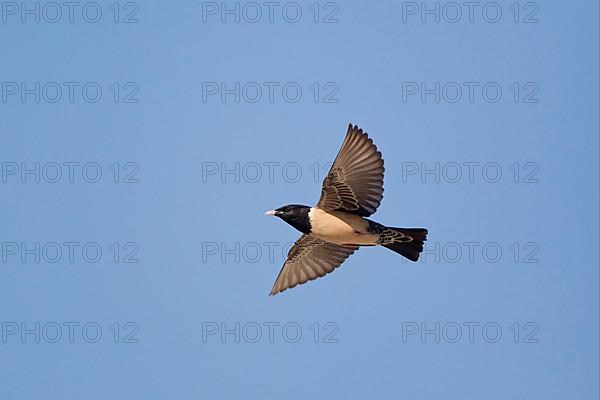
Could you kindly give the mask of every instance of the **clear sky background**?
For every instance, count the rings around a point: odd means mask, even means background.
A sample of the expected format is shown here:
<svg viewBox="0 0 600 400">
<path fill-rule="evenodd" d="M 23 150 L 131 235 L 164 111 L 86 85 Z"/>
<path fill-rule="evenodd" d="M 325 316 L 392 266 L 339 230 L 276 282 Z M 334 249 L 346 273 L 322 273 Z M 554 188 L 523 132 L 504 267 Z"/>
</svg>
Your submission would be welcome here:
<svg viewBox="0 0 600 400">
<path fill-rule="evenodd" d="M 0 29 L 2 99 L 0 103 L 0 194 L 2 258 L 0 268 L 0 397 L 4 399 L 209 398 L 262 398 L 561 399 L 598 399 L 598 4 L 591 1 L 498 2 L 501 12 L 483 2 L 474 8 L 439 2 L 439 15 L 422 13 L 421 2 L 275 3 L 271 18 L 268 5 L 238 3 L 239 22 L 218 3 L 162 2 L 100 3 L 101 16 L 93 6 L 78 2 L 69 21 L 69 7 L 39 2 L 39 23 L 17 3 L 3 2 Z M 319 197 L 321 182 L 343 139 L 350 121 L 366 129 L 382 152 L 386 166 L 384 199 L 373 219 L 392 226 L 425 227 L 430 231 L 423 260 L 413 264 L 384 248 L 361 249 L 331 275 L 273 297 L 267 296 L 297 231 L 262 212 L 289 203 L 314 204 Z"/>
</svg>

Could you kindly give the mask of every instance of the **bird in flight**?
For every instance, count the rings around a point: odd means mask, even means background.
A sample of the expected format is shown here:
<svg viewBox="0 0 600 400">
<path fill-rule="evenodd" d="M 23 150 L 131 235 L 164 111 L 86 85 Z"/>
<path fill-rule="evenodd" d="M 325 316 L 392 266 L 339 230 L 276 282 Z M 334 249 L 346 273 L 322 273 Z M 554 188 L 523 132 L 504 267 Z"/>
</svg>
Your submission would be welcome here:
<svg viewBox="0 0 600 400">
<path fill-rule="evenodd" d="M 413 261 L 418 261 L 428 230 L 423 228 L 401 228 L 389 227 L 365 218 L 375 213 L 383 197 L 383 186 L 384 164 L 381 154 L 373 142 L 363 130 L 350 124 L 345 139 L 331 168 L 323 182 L 320 199 L 315 207 L 292 204 L 268 211 L 264 214 L 279 217 L 302 233 L 291 249 L 270 293 L 272 295 L 323 276 L 331 272 L 340 265 L 361 246 L 370 246 L 381 245 Z"/>
</svg>

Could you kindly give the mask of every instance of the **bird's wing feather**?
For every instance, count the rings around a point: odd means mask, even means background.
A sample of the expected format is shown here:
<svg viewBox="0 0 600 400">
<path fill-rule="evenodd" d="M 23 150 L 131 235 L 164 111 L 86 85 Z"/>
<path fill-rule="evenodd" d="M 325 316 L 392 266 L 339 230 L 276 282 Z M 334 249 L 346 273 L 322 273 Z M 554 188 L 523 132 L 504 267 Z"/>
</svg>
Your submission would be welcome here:
<svg viewBox="0 0 600 400">
<path fill-rule="evenodd" d="M 380 204 L 383 197 L 383 187 L 384 163 L 380 153 L 371 139 L 359 128 L 350 124 L 345 139 L 337 156 L 328 174 L 324 180 L 320 199 L 316 206 L 322 209 L 330 211 L 347 211 L 365 217 L 369 216 L 374 213 Z"/>
<path fill-rule="evenodd" d="M 296 242 L 289 252 L 286 260 L 275 282 L 270 294 L 274 295 L 285 290 L 326 275 L 342 264 L 344 260 L 350 256 L 359 247 L 353 245 L 343 246 L 330 243 L 309 235 L 303 234 Z"/>
</svg>

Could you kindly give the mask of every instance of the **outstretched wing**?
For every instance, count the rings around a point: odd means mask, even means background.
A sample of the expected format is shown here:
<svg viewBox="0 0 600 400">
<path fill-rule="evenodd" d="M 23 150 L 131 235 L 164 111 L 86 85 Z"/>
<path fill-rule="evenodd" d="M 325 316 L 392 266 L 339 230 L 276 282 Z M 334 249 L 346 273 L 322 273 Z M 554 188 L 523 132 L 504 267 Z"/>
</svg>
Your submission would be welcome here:
<svg viewBox="0 0 600 400">
<path fill-rule="evenodd" d="M 358 249 L 358 246 L 342 246 L 321 240 L 312 236 L 303 234 L 296 242 L 289 252 L 286 260 L 277 278 L 271 291 L 270 295 L 274 295 L 285 290 L 326 275 L 342 264 L 344 260 L 350 256 L 354 251 Z"/>
<path fill-rule="evenodd" d="M 374 213 L 380 204 L 383 197 L 383 187 L 384 165 L 381 154 L 371 139 L 357 126 L 350 124 L 346 137 L 338 154 L 328 174 L 324 180 L 320 199 L 316 206 L 322 209 L 330 211 L 347 211 L 365 217 L 369 216 Z"/>
</svg>

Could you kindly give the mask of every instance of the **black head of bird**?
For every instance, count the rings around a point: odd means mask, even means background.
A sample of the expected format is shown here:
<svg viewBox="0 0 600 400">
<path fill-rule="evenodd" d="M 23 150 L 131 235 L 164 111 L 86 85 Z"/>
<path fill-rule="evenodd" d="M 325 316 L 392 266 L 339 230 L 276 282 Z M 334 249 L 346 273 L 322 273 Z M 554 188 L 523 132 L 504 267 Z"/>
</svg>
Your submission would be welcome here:
<svg viewBox="0 0 600 400">
<path fill-rule="evenodd" d="M 289 204 L 273 210 L 268 211 L 264 214 L 275 216 L 280 218 L 298 230 L 303 233 L 309 233 L 311 229 L 308 214 L 310 210 L 309 206 L 293 204 Z"/>
</svg>

